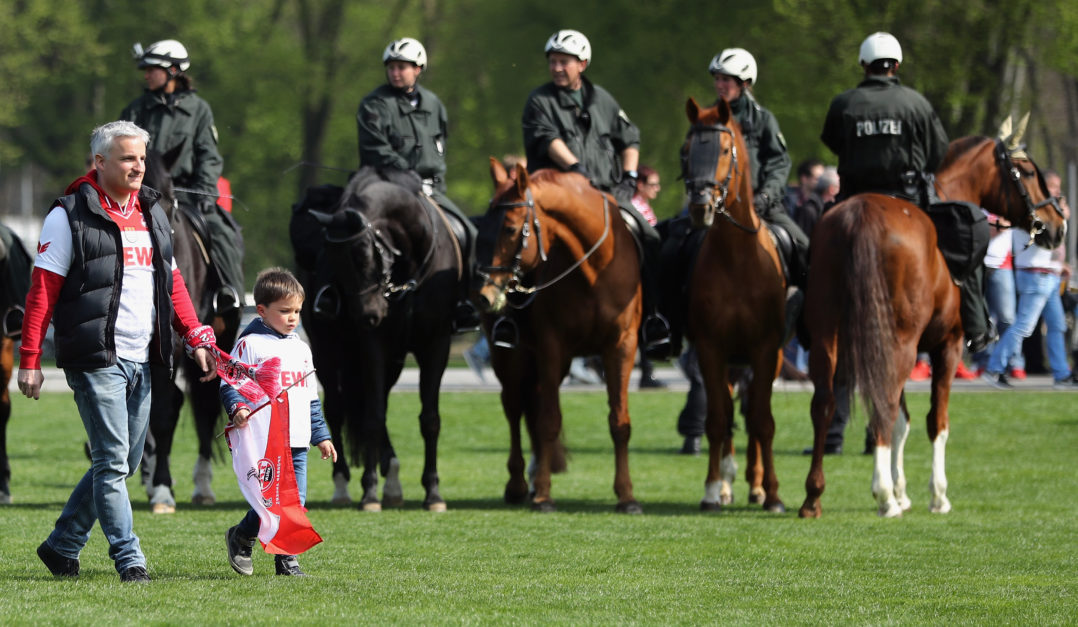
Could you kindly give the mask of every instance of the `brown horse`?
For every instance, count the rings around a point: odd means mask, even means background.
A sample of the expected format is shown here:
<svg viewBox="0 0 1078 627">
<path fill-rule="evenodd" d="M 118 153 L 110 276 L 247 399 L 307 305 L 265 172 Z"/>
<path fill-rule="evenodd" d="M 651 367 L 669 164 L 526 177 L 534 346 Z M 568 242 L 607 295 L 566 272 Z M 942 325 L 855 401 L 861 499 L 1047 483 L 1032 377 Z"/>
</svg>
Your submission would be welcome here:
<svg viewBox="0 0 1078 627">
<path fill-rule="evenodd" d="M 781 363 L 786 288 L 777 250 L 763 222 L 754 211 L 748 155 L 739 126 L 725 100 L 702 110 L 692 98 L 685 107 L 692 126 L 683 149 L 683 172 L 689 197 L 689 211 L 695 227 L 708 227 L 691 280 L 688 314 L 688 335 L 698 351 L 699 366 L 707 389 L 706 431 L 709 442 L 709 460 L 702 509 L 715 511 L 732 501 L 731 485 L 736 471 L 732 439 L 733 404 L 729 382 L 729 366 L 749 366 L 754 374 L 746 389 L 746 427 L 750 436 L 746 477 L 750 485 L 750 501 L 776 512 L 786 511 L 779 495 L 772 450 L 774 420 L 771 410 L 772 385 Z"/>
<path fill-rule="evenodd" d="M 491 364 L 502 385 L 501 401 L 510 426 L 511 442 L 505 498 L 510 503 L 524 502 L 528 492 L 520 435 L 520 417 L 525 416 L 535 462 L 532 507 L 540 511 L 553 511 L 550 472 L 560 470 L 563 450 L 559 438 L 563 426 L 558 391 L 574 356 L 600 353 L 605 370 L 609 411 L 608 420 L 615 451 L 614 490 L 618 499 L 617 512 L 638 513 L 642 510 L 633 495 L 628 463 L 628 443 L 631 431 L 627 389 L 636 351 L 641 309 L 639 257 L 634 240 L 611 197 L 591 187 L 584 176 L 544 169 L 530 175 L 519 165 L 512 178 L 497 160 L 490 160 L 495 193 L 489 210 L 480 225 L 477 251 L 484 280 L 477 298 L 488 312 L 505 312 L 512 294 L 529 294 L 527 303 L 508 314 L 520 330 L 516 348 L 495 347 Z"/>
<path fill-rule="evenodd" d="M 824 478 L 822 462 L 825 437 L 835 406 L 832 382 L 836 373 L 850 388 L 860 387 L 876 442 L 872 489 L 881 516 L 897 517 L 910 508 L 903 465 L 903 449 L 909 431 L 908 418 L 898 419 L 904 383 L 920 351 L 929 353 L 932 364 L 931 400 L 926 432 L 933 448 L 929 511 L 944 514 L 952 508 L 946 496 L 945 447 L 949 431 L 948 405 L 951 382 L 963 348 L 958 291 L 937 245 L 937 230 L 923 210 L 905 200 L 878 194 L 863 194 L 852 197 L 829 210 L 815 227 L 804 317 L 811 337 L 810 375 L 815 387 L 811 410 L 815 433 L 813 457 L 806 483 L 806 498 L 798 514 L 802 517 L 820 517 Z M 942 200 L 968 202 L 1002 216 L 1034 235 L 1037 243 L 1050 249 L 1060 244 L 1066 231 L 1060 206 L 1049 196 L 1036 166 L 1021 151 L 1018 134 L 1005 132 L 1005 140 L 971 136 L 953 142 L 937 175 L 937 189 Z"/>
</svg>

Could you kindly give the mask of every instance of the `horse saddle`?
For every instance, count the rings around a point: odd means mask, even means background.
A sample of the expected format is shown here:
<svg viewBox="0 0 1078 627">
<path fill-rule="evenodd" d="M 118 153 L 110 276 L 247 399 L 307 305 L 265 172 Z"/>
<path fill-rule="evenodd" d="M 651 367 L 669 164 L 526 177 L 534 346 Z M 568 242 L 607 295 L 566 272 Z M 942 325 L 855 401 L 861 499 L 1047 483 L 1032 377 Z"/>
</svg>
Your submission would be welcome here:
<svg viewBox="0 0 1078 627">
<path fill-rule="evenodd" d="M 762 221 L 767 225 L 770 236 L 779 254 L 779 258 L 784 279 L 787 285 L 791 284 L 790 261 L 796 253 L 794 241 L 788 231 L 778 224 Z"/>
<path fill-rule="evenodd" d="M 937 245 L 954 280 L 960 284 L 971 276 L 982 263 L 991 237 L 989 227 L 985 216 L 978 206 L 968 202 L 956 201 L 931 203 L 926 212 L 937 230 Z"/>
<path fill-rule="evenodd" d="M 176 203 L 182 216 L 184 216 L 192 227 L 195 235 L 202 243 L 202 249 L 206 250 L 206 243 L 210 240 L 209 232 L 209 228 L 205 219 L 199 208 L 185 203 Z"/>
<path fill-rule="evenodd" d="M 642 265 L 644 259 L 643 236 L 640 225 L 637 219 L 631 211 L 623 207 L 619 206 L 620 214 L 632 236 L 637 249 L 638 257 Z"/>
</svg>

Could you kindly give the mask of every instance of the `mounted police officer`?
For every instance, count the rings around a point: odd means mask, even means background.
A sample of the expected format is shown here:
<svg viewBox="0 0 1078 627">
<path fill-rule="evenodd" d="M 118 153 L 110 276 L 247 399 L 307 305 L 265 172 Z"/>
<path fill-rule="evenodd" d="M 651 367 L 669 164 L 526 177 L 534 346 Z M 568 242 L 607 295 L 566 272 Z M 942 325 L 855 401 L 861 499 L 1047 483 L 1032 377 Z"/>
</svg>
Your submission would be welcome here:
<svg viewBox="0 0 1078 627">
<path fill-rule="evenodd" d="M 163 40 L 154 43 L 144 50 L 140 44 L 135 44 L 133 52 L 139 68 L 145 71 L 146 92 L 126 106 L 119 119 L 132 121 L 149 132 L 151 137 L 148 148 L 161 154 L 175 156 L 170 171 L 175 187 L 190 191 L 178 193 L 178 203 L 193 215 L 201 214 L 208 232 L 210 257 L 221 285 L 213 299 L 214 310 L 218 315 L 232 312 L 243 305 L 244 282 L 242 261 L 243 255 L 243 242 L 239 227 L 229 213 L 220 208 L 216 203 L 218 179 L 221 175 L 223 160 L 218 150 L 218 136 L 212 111 L 208 103 L 197 95 L 187 71 L 191 67 L 187 49 L 177 40 Z"/>
<path fill-rule="evenodd" d="M 434 93 L 418 84 L 418 78 L 427 66 L 427 54 L 423 45 L 414 38 L 404 38 L 389 42 L 382 55 L 387 81 L 362 99 L 357 114 L 360 166 L 414 171 L 423 181 L 423 192 L 458 221 L 464 235 L 460 242 L 464 264 L 459 301 L 456 308 L 454 325 L 456 330 L 475 329 L 479 323 L 478 312 L 467 298 L 474 265 L 474 244 L 476 228 L 466 215 L 446 196 L 446 173 L 447 115 L 445 107 Z"/>
<path fill-rule="evenodd" d="M 803 288 L 807 266 L 808 238 L 791 218 L 783 204 L 786 185 L 791 169 L 791 160 L 788 154 L 785 140 L 774 115 L 755 100 L 752 90 L 757 82 L 757 64 L 752 54 L 741 48 L 728 48 L 713 57 L 708 68 L 713 77 L 717 96 L 727 101 L 735 118 L 739 123 L 749 156 L 753 181 L 754 209 L 775 234 L 787 265 L 790 282 L 795 286 Z"/>
<path fill-rule="evenodd" d="M 529 172 L 544 168 L 550 168 L 582 174 L 597 188 L 613 194 L 624 214 L 631 216 L 641 237 L 643 248 L 642 274 L 645 320 L 642 326 L 643 343 L 653 357 L 662 357 L 669 343 L 669 328 L 664 318 L 656 312 L 658 256 L 661 241 L 658 233 L 632 205 L 631 200 L 637 186 L 640 132 L 609 92 L 589 81 L 582 73 L 591 64 L 591 44 L 581 32 L 562 29 L 551 36 L 545 46 L 551 81 L 533 90 L 527 99 L 522 118 L 524 144 Z"/>
<path fill-rule="evenodd" d="M 861 45 L 859 59 L 865 78 L 857 87 L 836 96 L 831 103 L 820 139 L 839 157 L 838 171 L 841 183 L 840 200 L 859 193 L 875 192 L 903 197 L 927 210 L 934 199 L 933 174 L 941 164 L 948 149 L 948 138 L 932 105 L 918 92 L 901 84 L 896 74 L 903 57 L 900 44 L 890 33 L 877 32 L 867 37 Z M 969 349 L 973 352 L 981 350 L 992 338 L 978 272 L 960 282 L 962 324 Z M 963 254 L 971 260 L 970 267 L 980 269 L 984 250 L 955 251 L 956 243 L 949 241 L 941 230 L 939 245 L 945 257 Z M 943 205 L 956 211 L 948 219 L 961 222 L 965 219 L 962 208 Z"/>
</svg>

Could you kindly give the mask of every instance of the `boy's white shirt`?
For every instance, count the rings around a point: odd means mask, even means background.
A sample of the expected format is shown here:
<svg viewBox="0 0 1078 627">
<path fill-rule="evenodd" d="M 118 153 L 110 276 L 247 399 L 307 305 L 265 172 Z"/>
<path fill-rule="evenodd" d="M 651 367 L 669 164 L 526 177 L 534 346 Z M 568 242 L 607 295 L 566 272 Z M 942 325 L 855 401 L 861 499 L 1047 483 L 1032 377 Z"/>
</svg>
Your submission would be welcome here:
<svg viewBox="0 0 1078 627">
<path fill-rule="evenodd" d="M 234 357 L 241 362 L 253 365 L 260 365 L 264 360 L 274 357 L 279 357 L 281 361 L 281 390 L 291 387 L 287 392 L 289 404 L 289 439 L 291 448 L 306 448 L 310 447 L 311 431 L 311 417 L 310 410 L 311 402 L 317 399 L 317 381 L 314 375 L 299 380 L 314 369 L 310 348 L 294 332 L 282 338 L 277 334 L 252 333 L 243 337 L 236 343 L 233 353 Z"/>
</svg>

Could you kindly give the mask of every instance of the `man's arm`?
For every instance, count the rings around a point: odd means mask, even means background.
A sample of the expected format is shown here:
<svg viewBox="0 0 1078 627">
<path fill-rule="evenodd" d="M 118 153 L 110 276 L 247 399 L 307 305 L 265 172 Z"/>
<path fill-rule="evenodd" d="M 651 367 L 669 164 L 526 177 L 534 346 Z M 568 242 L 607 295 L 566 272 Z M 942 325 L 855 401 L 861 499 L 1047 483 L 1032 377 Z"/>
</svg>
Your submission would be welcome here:
<svg viewBox="0 0 1078 627">
<path fill-rule="evenodd" d="M 64 276 L 36 266 L 31 275 L 31 284 L 27 297 L 20 350 L 20 367 L 17 378 L 19 390 L 28 398 L 39 399 L 44 378 L 40 367 L 41 345 L 49 324 L 64 281 Z"/>
<path fill-rule="evenodd" d="M 360 164 L 378 167 L 385 167 L 406 170 L 410 168 L 408 162 L 396 152 L 390 139 L 386 134 L 384 127 L 389 118 L 384 102 L 377 99 L 364 100 L 360 104 L 357 114 L 357 122 Z"/>
<path fill-rule="evenodd" d="M 194 331 L 203 326 L 198 319 L 183 277 L 178 268 L 172 269 L 173 277 L 173 288 L 171 299 L 175 315 L 172 321 L 173 328 L 186 337 Z M 217 376 L 216 367 L 216 360 L 211 349 L 203 347 L 197 347 L 191 352 L 191 356 L 205 375 L 199 379 L 204 382 L 211 380 Z M 215 337 L 210 341 L 215 343 Z M 212 337 L 212 330 L 208 331 Z"/>
</svg>

